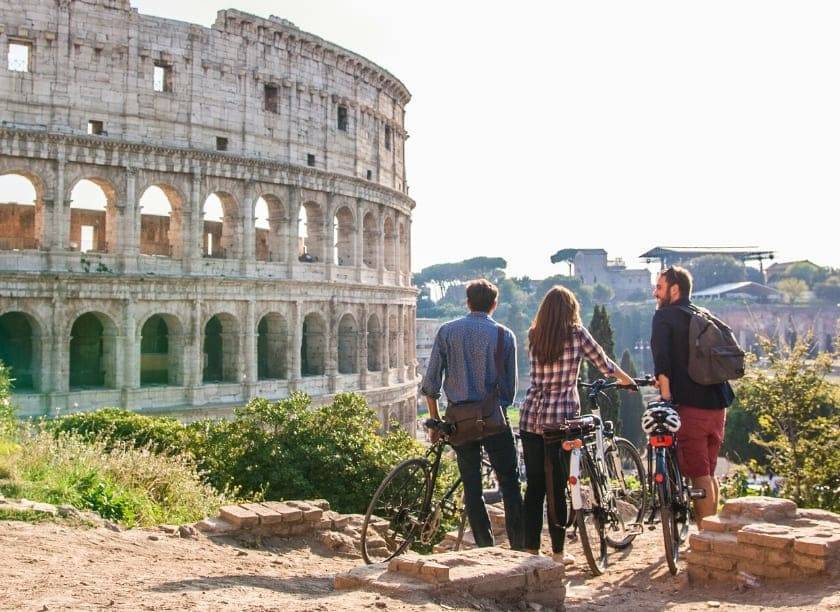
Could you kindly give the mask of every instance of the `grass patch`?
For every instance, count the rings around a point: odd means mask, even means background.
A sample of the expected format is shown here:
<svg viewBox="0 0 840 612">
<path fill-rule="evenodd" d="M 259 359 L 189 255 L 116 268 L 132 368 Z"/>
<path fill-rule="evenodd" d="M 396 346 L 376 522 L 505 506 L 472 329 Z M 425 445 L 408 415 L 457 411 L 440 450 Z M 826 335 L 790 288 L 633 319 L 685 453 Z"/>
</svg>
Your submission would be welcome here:
<svg viewBox="0 0 840 612">
<path fill-rule="evenodd" d="M 39 433 L 21 435 L 19 445 L 5 444 L 0 452 L 0 492 L 9 497 L 24 497 L 31 500 L 56 504 L 71 504 L 78 508 L 96 511 L 103 517 L 131 526 L 148 526 L 163 523 L 187 523 L 214 514 L 225 499 L 202 480 L 191 460 L 186 457 L 158 455 L 146 449 L 138 449 L 122 443 L 106 443 L 102 440 L 86 441 L 72 435 Z"/>
<path fill-rule="evenodd" d="M 39 512 L 32 510 L 26 510 L 6 508 L 0 507 L 0 521 L 19 521 L 32 523 L 36 523 L 54 521 L 55 517 L 47 513 Z"/>
</svg>

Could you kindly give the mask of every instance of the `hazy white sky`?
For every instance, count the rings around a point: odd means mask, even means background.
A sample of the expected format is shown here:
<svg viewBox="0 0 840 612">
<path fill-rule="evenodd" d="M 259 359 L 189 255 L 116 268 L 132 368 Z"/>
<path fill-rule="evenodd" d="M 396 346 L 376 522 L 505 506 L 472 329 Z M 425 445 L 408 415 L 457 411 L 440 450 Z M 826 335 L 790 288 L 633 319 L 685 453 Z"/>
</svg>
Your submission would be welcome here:
<svg viewBox="0 0 840 612">
<path fill-rule="evenodd" d="M 824 265 L 840 266 L 840 212 L 840 3 L 775 1 L 547 2 L 498 3 L 465 1 L 213 0 L 196 1 L 132 0 L 141 12 L 210 25 L 218 8 L 235 8 L 260 15 L 278 14 L 306 30 L 360 53 L 396 74 L 414 95 L 407 109 L 407 170 L 411 196 L 417 201 L 413 226 L 413 268 L 479 255 L 504 256 L 512 274 L 539 277 L 567 270 L 549 263 L 548 256 L 561 247 L 602 247 L 636 267 L 640 253 L 656 245 L 753 245 L 777 251 L 780 259 L 809 258 Z"/>
</svg>

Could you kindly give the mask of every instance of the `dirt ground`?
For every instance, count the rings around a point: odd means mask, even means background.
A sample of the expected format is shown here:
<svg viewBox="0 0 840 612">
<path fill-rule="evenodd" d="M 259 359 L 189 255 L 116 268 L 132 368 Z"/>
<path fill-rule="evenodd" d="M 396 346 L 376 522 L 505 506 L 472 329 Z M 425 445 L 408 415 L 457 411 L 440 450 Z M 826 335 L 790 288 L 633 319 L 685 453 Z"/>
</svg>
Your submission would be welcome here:
<svg viewBox="0 0 840 612">
<path fill-rule="evenodd" d="M 3 559 L 0 569 L 0 610 L 48 611 L 53 610 L 320 610 L 384 609 L 395 610 L 500 609 L 493 601 L 404 599 L 358 591 L 334 591 L 333 576 L 362 562 L 357 556 L 335 554 L 311 539 L 265 540 L 257 550 L 231 538 L 183 539 L 153 530 L 134 530 L 118 533 L 102 528 L 86 528 L 51 522 L 36 524 L 0 521 L 0 549 Z M 705 610 L 709 608 L 759 610 L 767 609 L 840 610 L 840 585 L 829 581 L 796 586 L 786 585 L 738 592 L 728 588 L 711 590 L 689 587 L 684 576 L 671 577 L 662 558 L 659 531 L 644 533 L 630 551 L 612 554 L 610 571 L 599 579 L 589 575 L 577 542 L 569 545 L 579 562 L 567 572 L 570 582 L 566 605 L 569 610 Z"/>
</svg>

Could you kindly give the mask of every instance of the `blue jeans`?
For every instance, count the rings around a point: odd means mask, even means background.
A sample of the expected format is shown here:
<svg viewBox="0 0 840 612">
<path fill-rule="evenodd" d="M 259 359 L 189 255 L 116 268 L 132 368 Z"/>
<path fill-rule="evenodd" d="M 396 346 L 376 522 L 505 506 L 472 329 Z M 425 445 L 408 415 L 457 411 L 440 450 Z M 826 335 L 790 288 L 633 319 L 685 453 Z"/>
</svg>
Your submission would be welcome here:
<svg viewBox="0 0 840 612">
<path fill-rule="evenodd" d="M 464 486 L 466 511 L 476 544 L 480 547 L 494 546 L 494 541 L 489 518 L 484 501 L 481 477 L 481 447 L 486 451 L 499 483 L 503 499 L 508 540 L 512 549 L 523 550 L 522 499 L 519 480 L 517 454 L 512 432 L 509 427 L 507 430 L 479 441 L 471 442 L 455 448 L 458 465 Z"/>
</svg>

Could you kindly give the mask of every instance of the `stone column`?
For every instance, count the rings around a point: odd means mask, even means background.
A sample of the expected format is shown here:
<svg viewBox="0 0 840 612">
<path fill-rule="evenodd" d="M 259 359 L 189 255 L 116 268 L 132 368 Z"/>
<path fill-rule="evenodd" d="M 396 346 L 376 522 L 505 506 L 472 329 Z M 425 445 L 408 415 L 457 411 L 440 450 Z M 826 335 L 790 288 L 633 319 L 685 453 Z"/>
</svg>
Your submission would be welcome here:
<svg viewBox="0 0 840 612">
<path fill-rule="evenodd" d="M 378 284 L 384 284 L 385 270 L 385 242 L 384 215 L 383 208 L 380 204 L 377 224 L 378 222 L 378 243 L 377 247 L 378 273 Z"/>
<path fill-rule="evenodd" d="M 190 390 L 190 401 L 194 404 L 203 381 L 204 358 L 203 351 L 202 300 L 194 299 L 192 307 L 191 326 L 186 338 L 187 346 L 184 352 L 187 365 L 185 373 L 185 384 Z"/>
<path fill-rule="evenodd" d="M 116 246 L 116 252 L 120 254 L 121 265 L 124 272 L 129 273 L 137 272 L 137 258 L 139 254 L 140 226 L 141 220 L 136 191 L 137 168 L 131 167 L 125 167 L 125 203 L 121 208 L 120 231 L 117 236 L 120 244 Z"/>
<path fill-rule="evenodd" d="M 253 187 L 249 184 L 242 206 L 242 213 L 240 217 L 241 233 L 241 240 L 240 269 L 242 274 L 248 276 L 253 275 L 255 271 L 256 252 L 255 249 L 255 217 L 254 212 L 255 204 Z"/>
<path fill-rule="evenodd" d="M 140 388 L 141 345 L 141 330 L 137 328 L 133 302 L 129 299 L 124 301 L 123 310 L 124 359 L 124 372 L 123 377 L 124 383 L 124 387 L 131 389 Z"/>
<path fill-rule="evenodd" d="M 52 342 L 50 359 L 52 375 L 50 390 L 54 392 L 66 392 L 69 388 L 69 350 L 70 334 L 72 327 L 72 321 L 65 321 L 65 314 L 64 301 L 58 296 L 54 296 L 52 302 Z"/>
<path fill-rule="evenodd" d="M 324 234 L 326 250 L 324 261 L 328 264 L 328 269 L 327 278 L 330 278 L 330 268 L 336 264 L 335 253 L 335 247 L 336 241 L 334 225 L 335 223 L 335 212 L 334 208 L 335 194 L 330 192 L 327 197 L 327 205 L 324 217 L 324 226 L 323 230 Z"/>
<path fill-rule="evenodd" d="M 361 320 L 359 326 L 358 356 L 359 356 L 358 370 L 359 374 L 359 385 L 362 390 L 367 389 L 368 367 L 368 346 L 367 344 L 369 311 L 367 303 L 363 303 L 361 309 Z"/>
<path fill-rule="evenodd" d="M 300 301 L 296 301 L 291 304 L 289 322 L 290 328 L 289 332 L 290 340 L 286 345 L 287 356 L 289 387 L 290 392 L 297 390 L 301 382 L 301 358 L 302 336 L 302 324 L 301 315 L 302 305 Z"/>
<path fill-rule="evenodd" d="M 407 357 L 405 354 L 405 344 L 404 340 L 406 331 L 405 328 L 405 311 L 406 307 L 403 305 L 397 306 L 398 328 L 397 340 L 398 346 L 398 361 L 397 365 L 398 369 L 398 380 L 401 382 L 405 382 L 406 378 L 406 366 Z"/>
<path fill-rule="evenodd" d="M 383 310 L 383 322 L 381 326 L 382 331 L 381 348 L 382 376 L 382 386 L 389 386 L 390 372 L 392 365 L 390 362 L 390 351 L 389 347 L 390 337 L 390 308 L 386 305 Z"/>
<path fill-rule="evenodd" d="M 364 239 L 363 198 L 357 198 L 356 202 L 355 217 L 356 221 L 355 242 L 355 277 L 357 282 L 361 282 L 363 278 L 363 270 L 365 266 L 364 261 Z"/>
<path fill-rule="evenodd" d="M 42 245 L 48 248 L 48 268 L 53 271 L 58 271 L 64 268 L 62 252 L 67 250 L 69 241 L 69 214 L 64 211 L 69 211 L 70 201 L 66 194 L 65 177 L 65 169 L 66 165 L 63 150 L 60 150 L 56 166 L 56 183 L 52 205 L 49 209 L 45 209 L 45 217 L 42 229 L 42 236 L 39 237 Z M 47 201 L 43 205 L 47 207 Z"/>
<path fill-rule="evenodd" d="M 255 314 L 256 307 L 256 303 L 254 299 L 249 299 L 246 304 L 245 330 L 243 335 L 244 345 L 244 360 L 245 382 L 244 389 L 246 397 L 244 399 L 247 401 L 255 396 L 258 381 L 257 358 L 257 340 Z"/>
<path fill-rule="evenodd" d="M 203 229 L 203 202 L 201 202 L 202 188 L 202 176 L 198 167 L 194 167 L 193 171 L 189 197 L 189 216 L 185 213 L 182 217 L 182 227 L 189 228 L 184 231 L 183 242 L 183 259 L 185 272 L 189 274 L 198 272 L 201 268 Z"/>
<path fill-rule="evenodd" d="M 327 321 L 327 353 L 325 357 L 325 372 L 328 382 L 328 388 L 330 393 L 334 393 L 337 388 L 338 337 L 338 316 L 336 299 L 332 298 L 329 303 Z"/>
</svg>

